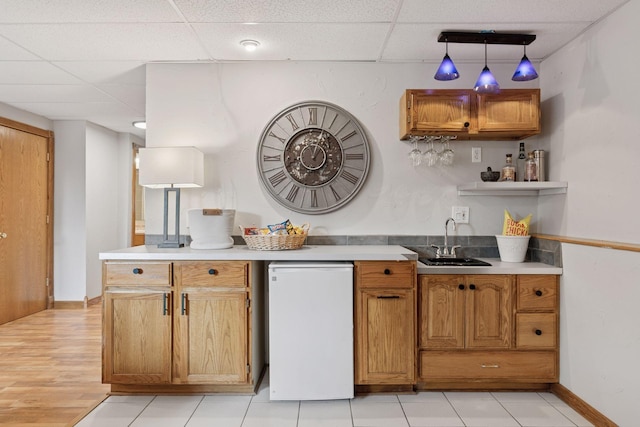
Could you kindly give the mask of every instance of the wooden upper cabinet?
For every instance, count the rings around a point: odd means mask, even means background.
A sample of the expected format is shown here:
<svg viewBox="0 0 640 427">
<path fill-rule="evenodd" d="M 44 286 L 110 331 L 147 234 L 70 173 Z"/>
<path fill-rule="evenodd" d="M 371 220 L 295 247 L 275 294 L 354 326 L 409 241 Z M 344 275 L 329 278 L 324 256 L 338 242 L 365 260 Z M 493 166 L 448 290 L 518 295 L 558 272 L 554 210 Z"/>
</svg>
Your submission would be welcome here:
<svg viewBox="0 0 640 427">
<path fill-rule="evenodd" d="M 442 135 L 455 136 L 459 139 L 490 140 L 519 140 L 540 133 L 540 89 L 504 89 L 497 93 L 487 94 L 480 94 L 468 89 L 435 90 L 431 89 L 408 89 L 402 96 L 400 102 L 400 139 L 404 140 L 412 136 Z"/>
</svg>

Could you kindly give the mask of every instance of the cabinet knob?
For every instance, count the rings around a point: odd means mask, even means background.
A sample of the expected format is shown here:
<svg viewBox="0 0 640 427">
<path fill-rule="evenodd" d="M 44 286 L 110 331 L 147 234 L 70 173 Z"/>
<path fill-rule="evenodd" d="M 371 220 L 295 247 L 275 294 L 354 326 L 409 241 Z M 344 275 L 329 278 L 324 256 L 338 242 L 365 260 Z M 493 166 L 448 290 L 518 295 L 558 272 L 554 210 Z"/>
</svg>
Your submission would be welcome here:
<svg viewBox="0 0 640 427">
<path fill-rule="evenodd" d="M 471 125 L 470 124 L 469 122 L 465 122 L 464 125 L 465 128 L 467 128 Z"/>
<path fill-rule="evenodd" d="M 133 274 L 139 275 L 143 273 L 143 270 L 140 268 L 135 268 L 132 270 Z"/>
<path fill-rule="evenodd" d="M 388 269 L 385 269 L 384 272 L 385 275 L 390 275 L 391 273 L 392 272 Z"/>
<path fill-rule="evenodd" d="M 476 285 L 474 284 L 470 284 L 469 287 L 471 290 L 475 290 L 476 289 Z"/>
<path fill-rule="evenodd" d="M 212 268 L 208 270 L 208 274 L 210 275 L 214 275 L 216 274 L 216 270 Z"/>
<path fill-rule="evenodd" d="M 537 296 L 542 296 L 543 292 L 540 290 L 536 290 L 535 293 Z"/>
<path fill-rule="evenodd" d="M 535 334 L 539 336 L 542 335 L 542 331 L 540 329 L 536 329 L 535 332 Z"/>
<path fill-rule="evenodd" d="M 463 284 L 459 284 L 458 288 L 461 290 L 464 290 L 465 289 L 465 285 Z"/>
</svg>

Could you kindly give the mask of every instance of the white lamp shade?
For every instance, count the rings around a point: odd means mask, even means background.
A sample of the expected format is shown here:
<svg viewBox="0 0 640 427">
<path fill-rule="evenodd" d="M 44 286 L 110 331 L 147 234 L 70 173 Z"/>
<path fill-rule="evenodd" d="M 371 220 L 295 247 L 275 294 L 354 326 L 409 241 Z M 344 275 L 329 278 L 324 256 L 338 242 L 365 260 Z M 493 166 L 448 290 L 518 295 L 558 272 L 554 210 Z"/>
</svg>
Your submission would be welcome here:
<svg viewBox="0 0 640 427">
<path fill-rule="evenodd" d="M 141 148 L 139 151 L 139 184 L 143 186 L 152 188 L 179 187 L 202 187 L 204 184 L 204 154 L 194 147 L 154 147 L 152 148 Z"/>
</svg>

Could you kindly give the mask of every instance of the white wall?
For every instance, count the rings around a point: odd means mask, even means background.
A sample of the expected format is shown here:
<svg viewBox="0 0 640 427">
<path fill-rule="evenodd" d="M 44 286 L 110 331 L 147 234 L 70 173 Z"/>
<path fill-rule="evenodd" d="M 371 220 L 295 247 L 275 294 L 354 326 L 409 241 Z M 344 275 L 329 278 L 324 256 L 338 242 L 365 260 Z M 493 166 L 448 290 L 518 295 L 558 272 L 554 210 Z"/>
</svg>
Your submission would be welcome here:
<svg viewBox="0 0 640 427">
<path fill-rule="evenodd" d="M 442 234 L 446 218 L 450 216 L 452 205 L 470 206 L 471 223 L 457 228 L 460 235 L 496 234 L 501 231 L 504 207 L 518 216 L 534 213 L 534 231 L 538 220 L 535 198 L 457 197 L 456 184 L 479 180 L 479 173 L 488 166 L 498 170 L 502 167 L 506 153 L 517 153 L 519 142 L 454 142 L 456 156 L 454 168 L 410 167 L 408 156 L 411 146 L 398 138 L 399 100 L 404 90 L 410 88 L 472 88 L 483 64 L 460 64 L 461 78 L 453 82 L 438 82 L 432 78 L 436 64 L 308 63 L 277 63 L 205 64 L 147 64 L 147 146 L 193 145 L 206 152 L 205 189 L 182 191 L 182 219 L 186 219 L 185 210 L 190 207 L 220 207 L 237 209 L 236 224 L 263 226 L 289 218 L 295 223 L 310 222 L 312 234 L 349 235 L 404 234 L 409 235 Z M 349 204 L 334 212 L 322 215 L 302 215 L 284 209 L 262 190 L 256 170 L 256 151 L 261 132 L 270 119 L 284 108 L 298 102 L 312 99 L 327 101 L 343 107 L 358 119 L 369 137 L 372 161 L 368 178 L 360 192 Z M 147 233 L 160 234 L 162 227 L 162 190 L 149 190 L 145 199 Z M 491 68 L 504 87 L 535 87 L 538 82 L 514 83 L 509 79 L 518 61 L 511 64 L 492 64 Z M 483 147 L 483 163 L 471 163 L 471 146 Z M 540 146 L 535 137 L 526 141 L 529 150 Z M 234 206 L 210 205 L 225 200 Z"/>
<path fill-rule="evenodd" d="M 640 38 L 640 28 L 636 22 L 640 12 L 640 0 L 632 0 L 620 9 L 542 63 L 540 70 L 544 117 L 543 128 L 550 151 L 550 175 L 552 179 L 569 181 L 569 188 L 565 199 L 551 198 L 542 200 L 539 212 L 544 221 L 540 231 L 546 233 L 640 244 L 640 228 L 635 225 L 640 202 L 638 195 L 640 147 L 640 129 L 637 124 L 640 113 L 640 105 L 637 101 L 640 85 L 637 73 L 640 61 L 634 42 Z M 640 253 L 562 244 L 564 271 L 561 281 L 561 383 L 621 426 L 630 427 L 638 424 L 639 379 L 637 363 L 640 358 L 640 314 L 636 303 L 640 296 L 638 285 Z"/>
</svg>

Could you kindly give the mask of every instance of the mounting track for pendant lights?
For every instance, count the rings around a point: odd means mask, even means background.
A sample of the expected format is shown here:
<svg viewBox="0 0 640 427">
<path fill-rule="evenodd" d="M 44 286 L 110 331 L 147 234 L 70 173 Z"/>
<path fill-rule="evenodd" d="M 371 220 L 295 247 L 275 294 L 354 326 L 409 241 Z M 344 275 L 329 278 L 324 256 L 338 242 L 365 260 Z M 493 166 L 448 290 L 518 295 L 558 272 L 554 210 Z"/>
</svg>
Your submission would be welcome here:
<svg viewBox="0 0 640 427">
<path fill-rule="evenodd" d="M 536 35 L 532 34 L 506 33 L 499 33 L 492 31 L 468 32 L 461 32 L 452 31 L 448 32 L 441 32 L 438 37 L 438 42 L 459 43 L 493 44 L 512 45 L 529 45 L 536 39 Z"/>
</svg>

